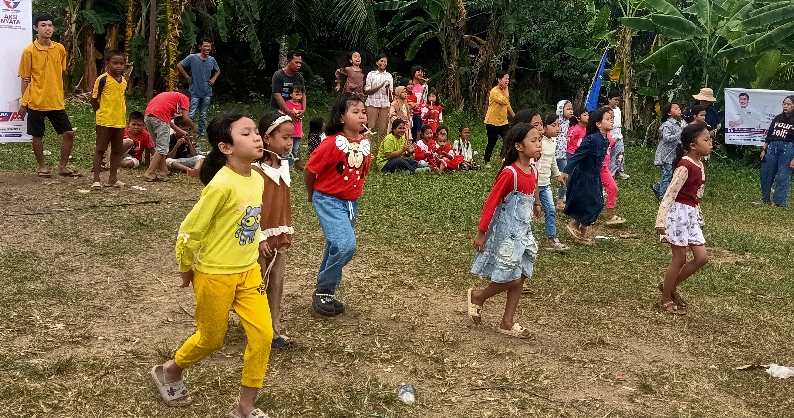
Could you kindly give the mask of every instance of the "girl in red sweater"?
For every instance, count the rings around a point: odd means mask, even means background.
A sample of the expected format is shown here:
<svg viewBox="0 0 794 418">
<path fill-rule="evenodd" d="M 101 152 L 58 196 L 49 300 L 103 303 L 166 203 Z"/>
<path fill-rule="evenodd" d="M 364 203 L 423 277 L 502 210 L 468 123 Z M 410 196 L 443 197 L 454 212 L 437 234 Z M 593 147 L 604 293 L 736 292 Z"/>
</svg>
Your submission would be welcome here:
<svg viewBox="0 0 794 418">
<path fill-rule="evenodd" d="M 493 188 L 485 202 L 478 229 L 473 244 L 477 252 L 471 270 L 475 275 L 490 277 L 491 283 L 483 290 L 476 292 L 471 287 L 468 291 L 468 314 L 476 324 L 481 324 L 481 310 L 488 299 L 503 292 L 508 292 L 505 310 L 497 332 L 519 338 L 529 338 L 530 332 L 513 320 L 526 278 L 531 276 L 538 248 L 531 231 L 531 221 L 534 207 L 540 207 L 537 188 L 537 174 L 530 160 L 540 158 L 542 149 L 541 132 L 528 123 L 519 123 L 508 132 L 505 141 L 511 144 Z"/>
<path fill-rule="evenodd" d="M 659 284 L 659 290 L 663 293 L 657 307 L 666 312 L 676 314 L 685 314 L 686 303 L 677 290 L 677 286 L 707 263 L 708 259 L 705 241 L 701 228 L 703 220 L 700 213 L 699 204 L 703 195 L 706 177 L 702 159 L 712 152 L 712 140 L 706 124 L 690 124 L 682 130 L 681 139 L 673 165 L 675 169 L 672 180 L 658 210 L 655 227 L 657 234 L 665 236 L 672 248 L 672 260 L 664 276 L 664 282 Z M 691 248 L 693 259 L 687 262 L 687 247 Z"/>
</svg>

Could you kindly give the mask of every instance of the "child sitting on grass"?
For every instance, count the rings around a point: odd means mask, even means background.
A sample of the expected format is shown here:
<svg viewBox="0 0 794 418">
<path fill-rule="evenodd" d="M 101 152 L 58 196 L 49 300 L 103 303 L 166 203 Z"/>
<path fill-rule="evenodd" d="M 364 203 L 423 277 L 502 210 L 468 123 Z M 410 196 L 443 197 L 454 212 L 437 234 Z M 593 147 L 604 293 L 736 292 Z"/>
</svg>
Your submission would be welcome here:
<svg viewBox="0 0 794 418">
<path fill-rule="evenodd" d="M 657 304 L 658 308 L 668 313 L 685 314 L 686 302 L 677 291 L 677 287 L 708 262 L 708 258 L 705 239 L 702 232 L 702 220 L 699 207 L 703 194 L 706 180 L 705 169 L 702 159 L 712 152 L 712 140 L 706 124 L 697 123 L 689 125 L 682 130 L 674 164 L 676 168 L 671 182 L 658 210 L 655 225 L 657 234 L 665 237 L 671 246 L 672 260 L 664 276 L 664 282 L 659 284 L 658 288 L 662 293 L 661 299 Z M 687 247 L 692 250 L 693 260 L 687 261 Z"/>
<path fill-rule="evenodd" d="M 170 140 L 169 148 L 170 150 L 166 157 L 166 164 L 169 170 L 183 172 L 192 177 L 198 177 L 202 163 L 205 157 L 197 152 L 195 144 L 190 135 L 177 138 L 177 134 L 172 134 Z M 180 116 L 174 119 L 174 124 L 186 132 L 192 133 L 193 129 L 184 116 Z"/>
<path fill-rule="evenodd" d="M 291 224 L 291 211 L 290 190 L 291 180 L 289 166 L 281 156 L 288 154 L 292 147 L 294 125 L 291 118 L 275 111 L 266 114 L 260 119 L 259 128 L 265 151 L 262 157 L 254 163 L 254 169 L 261 174 L 265 181 L 260 222 L 259 264 L 262 271 L 263 284 L 262 289 L 267 295 L 274 334 L 271 348 L 286 348 L 293 345 L 295 341 L 281 333 L 280 316 L 286 265 L 286 250 L 290 247 L 294 230 Z"/>
<path fill-rule="evenodd" d="M 154 148 L 154 144 L 150 135 L 144 128 L 144 118 L 143 113 L 135 111 L 130 114 L 127 128 L 124 132 L 123 149 L 127 150 L 121 159 L 119 167 L 126 168 L 137 168 L 142 161 L 144 152 L 148 150 L 151 154 L 155 152 Z"/>
<path fill-rule="evenodd" d="M 520 123 L 511 128 L 504 140 L 511 145 L 492 189 L 485 202 L 477 232 L 473 244 L 477 253 L 470 271 L 476 275 L 490 277 L 491 282 L 485 289 L 475 292 L 473 288 L 468 289 L 468 314 L 476 324 L 480 324 L 483 305 L 488 299 L 503 292 L 507 293 L 505 308 L 498 332 L 517 338 L 529 338 L 531 332 L 513 320 L 520 298 L 525 280 L 531 277 L 537 253 L 537 245 L 531 232 L 531 221 L 534 204 L 538 206 L 537 175 L 530 161 L 540 159 L 542 149 L 540 132 L 530 124 Z"/>
<path fill-rule="evenodd" d="M 252 173 L 252 163 L 263 156 L 262 142 L 254 122 L 241 114 L 229 113 L 213 119 L 207 128 L 207 138 L 212 148 L 201 168 L 200 179 L 205 186 L 201 197 L 180 226 L 176 247 L 176 254 L 183 287 L 193 284 L 196 302 L 195 314 L 196 332 L 186 340 L 176 353 L 175 358 L 152 368 L 150 374 L 163 400 L 170 406 L 186 406 L 192 403 L 192 399 L 182 380 L 183 371 L 204 359 L 222 346 L 228 326 L 228 314 L 231 308 L 237 313 L 247 336 L 247 344 L 243 358 L 242 379 L 237 406 L 228 415 L 234 418 L 265 418 L 265 413 L 255 407 L 255 401 L 264 379 L 270 354 L 273 332 L 267 298 L 257 290 L 263 284 L 258 260 L 259 250 L 260 216 L 264 181 L 260 175 Z"/>
<path fill-rule="evenodd" d="M 427 168 L 420 168 L 418 163 L 414 158 L 414 153 L 416 144 L 410 142 L 406 139 L 407 129 L 406 123 L 401 119 L 394 119 L 391 125 L 391 132 L 384 139 L 379 148 L 375 161 L 375 167 L 384 173 L 391 173 L 399 171 L 408 171 L 412 174 L 417 171 L 423 172 L 430 170 Z"/>
<path fill-rule="evenodd" d="M 420 138 L 416 141 L 415 156 L 416 160 L 420 162 L 420 166 L 428 166 L 432 157 L 432 151 L 436 145 L 435 141 L 433 140 L 434 136 L 432 127 L 428 126 L 423 126 L 419 131 Z"/>
<path fill-rule="evenodd" d="M 431 150 L 431 157 L 429 161 L 429 164 L 432 169 L 438 172 L 444 172 L 457 170 L 463 160 L 463 156 L 455 154 L 454 150 L 448 140 L 448 128 L 444 126 L 440 126 L 437 131 L 435 144 Z"/>
</svg>

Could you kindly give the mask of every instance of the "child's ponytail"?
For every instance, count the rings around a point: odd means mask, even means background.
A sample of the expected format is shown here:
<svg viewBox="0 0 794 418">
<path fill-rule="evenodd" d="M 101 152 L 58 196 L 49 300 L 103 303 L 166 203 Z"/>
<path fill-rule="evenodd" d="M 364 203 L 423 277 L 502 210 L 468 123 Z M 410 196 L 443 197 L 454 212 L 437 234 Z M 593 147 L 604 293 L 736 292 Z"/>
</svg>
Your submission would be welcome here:
<svg viewBox="0 0 794 418">
<path fill-rule="evenodd" d="M 707 130 L 707 125 L 699 123 L 695 124 L 691 124 L 684 127 L 681 133 L 680 142 L 677 146 L 676 150 L 676 154 L 672 164 L 673 168 L 677 167 L 678 164 L 686 153 L 688 152 L 692 144 L 694 144 L 703 131 Z"/>
<path fill-rule="evenodd" d="M 212 119 L 207 126 L 207 139 L 212 148 L 208 155 L 204 160 L 200 169 L 200 180 L 205 186 L 212 180 L 217 172 L 227 163 L 227 156 L 221 152 L 219 148 L 220 143 L 232 144 L 233 142 L 231 131 L 231 125 L 246 116 L 239 112 L 229 112 L 220 115 Z"/>
</svg>

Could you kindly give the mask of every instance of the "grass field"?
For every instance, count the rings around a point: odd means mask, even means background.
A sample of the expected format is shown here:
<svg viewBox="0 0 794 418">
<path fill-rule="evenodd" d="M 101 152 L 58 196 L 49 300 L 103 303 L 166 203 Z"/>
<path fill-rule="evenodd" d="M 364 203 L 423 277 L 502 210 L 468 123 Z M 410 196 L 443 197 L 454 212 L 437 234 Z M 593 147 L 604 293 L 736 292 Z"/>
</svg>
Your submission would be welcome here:
<svg viewBox="0 0 794 418">
<path fill-rule="evenodd" d="M 296 233 L 288 260 L 283 319 L 286 333 L 298 340 L 297 348 L 272 353 L 267 377 L 257 405 L 275 417 L 791 417 L 794 404 L 792 381 L 773 379 L 762 370 L 736 371 L 736 365 L 777 363 L 794 367 L 794 220 L 790 209 L 759 205 L 758 168 L 717 158 L 710 164 L 703 206 L 710 262 L 681 288 L 690 305 L 687 316 L 671 316 L 655 311 L 656 287 L 670 259 L 669 248 L 658 243 L 652 231 L 657 205 L 648 185 L 658 177 L 651 149 L 627 149 L 629 180 L 619 182 L 618 214 L 629 220 L 622 229 L 597 228 L 599 234 L 614 237 L 591 246 L 575 245 L 563 256 L 541 251 L 530 286 L 534 292 L 521 299 L 517 320 L 535 333 L 528 341 L 497 335 L 504 297 L 485 305 L 483 326 L 474 326 L 465 313 L 465 289 L 487 283 L 468 272 L 474 253 L 471 243 L 482 206 L 497 170 L 418 176 L 370 174 L 362 197 L 357 227 L 359 247 L 345 274 L 340 292 L 349 312 L 332 320 L 312 314 L 309 300 L 323 248 L 322 234 L 299 175 L 293 178 L 293 220 Z M 178 176 L 157 185 L 142 182 L 142 169 L 121 171 L 121 181 L 146 188 L 88 192 L 90 179 L 38 179 L 29 144 L 0 145 L 0 278 L 0 417 L 195 417 L 226 416 L 235 401 L 246 338 L 240 325 L 231 325 L 223 348 L 185 374 L 196 404 L 183 410 L 164 407 L 147 375 L 152 365 L 167 359 L 194 330 L 192 290 L 179 288 L 173 246 L 178 225 L 201 193 L 199 181 Z M 88 174 L 93 143 L 93 116 L 85 104 L 68 109 L 78 130 L 73 165 Z M 403 382 L 417 387 L 417 402 L 410 406 L 399 403 L 395 393 Z M 45 142 L 55 164 L 59 141 L 50 133 Z M 482 124 L 473 126 L 475 150 L 483 150 Z M 571 243 L 560 214 L 558 224 L 561 240 Z M 465 117 L 449 113 L 450 126 L 456 127 Z M 543 224 L 534 224 L 536 239 L 542 239 Z"/>
</svg>

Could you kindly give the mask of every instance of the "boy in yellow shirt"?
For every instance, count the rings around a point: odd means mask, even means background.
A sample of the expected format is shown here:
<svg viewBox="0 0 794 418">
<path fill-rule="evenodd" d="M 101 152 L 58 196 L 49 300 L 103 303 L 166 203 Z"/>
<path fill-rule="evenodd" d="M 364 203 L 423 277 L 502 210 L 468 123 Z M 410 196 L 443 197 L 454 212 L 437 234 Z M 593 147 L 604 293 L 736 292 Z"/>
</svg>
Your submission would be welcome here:
<svg viewBox="0 0 794 418">
<path fill-rule="evenodd" d="M 98 77 L 95 82 L 91 102 L 93 108 L 96 113 L 96 147 L 93 162 L 94 181 L 92 185 L 92 190 L 101 190 L 100 175 L 103 157 L 110 144 L 109 169 L 109 177 L 107 187 L 123 187 L 123 183 L 117 180 L 117 172 L 123 150 L 124 133 L 126 125 L 126 111 L 125 94 L 127 83 L 123 76 L 126 61 L 124 56 L 119 50 L 110 50 L 104 56 L 106 72 Z"/>
<path fill-rule="evenodd" d="M 54 30 L 53 17 L 46 13 L 38 13 L 33 16 L 34 29 L 37 33 L 37 39 L 23 51 L 18 72 L 18 76 L 22 79 L 22 100 L 19 115 L 27 118 L 27 133 L 32 136 L 33 151 L 38 164 L 38 176 L 43 177 L 52 177 L 44 159 L 43 138 L 45 131 L 45 119 L 49 119 L 57 133 L 62 135 L 62 139 L 58 174 L 62 176 L 81 177 L 79 173 L 66 167 L 72 150 L 74 135 L 72 126 L 65 109 L 64 98 L 63 73 L 66 69 L 66 50 L 61 44 L 51 40 Z"/>
</svg>

